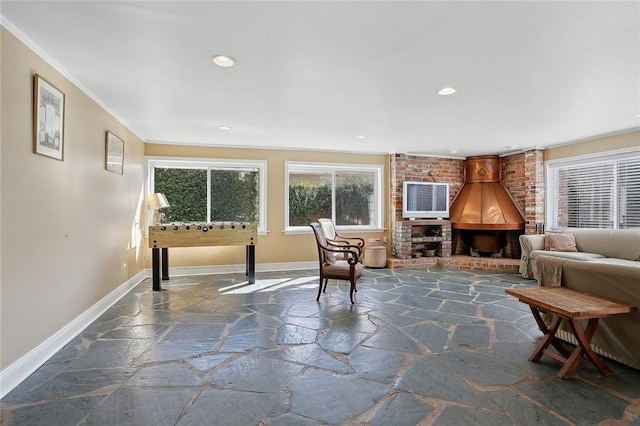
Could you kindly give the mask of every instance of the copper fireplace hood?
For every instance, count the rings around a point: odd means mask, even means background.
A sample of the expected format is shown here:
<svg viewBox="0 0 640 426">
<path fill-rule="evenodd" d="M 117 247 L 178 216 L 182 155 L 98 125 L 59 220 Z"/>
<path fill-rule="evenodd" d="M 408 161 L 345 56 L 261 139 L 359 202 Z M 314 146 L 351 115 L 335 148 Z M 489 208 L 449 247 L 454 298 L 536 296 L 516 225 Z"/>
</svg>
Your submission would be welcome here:
<svg viewBox="0 0 640 426">
<path fill-rule="evenodd" d="M 465 162 L 465 183 L 455 198 L 450 208 L 449 220 L 451 221 L 453 229 L 480 230 L 519 230 L 524 229 L 524 219 L 509 193 L 501 182 L 501 164 L 499 156 L 479 156 L 467 158 Z"/>
</svg>

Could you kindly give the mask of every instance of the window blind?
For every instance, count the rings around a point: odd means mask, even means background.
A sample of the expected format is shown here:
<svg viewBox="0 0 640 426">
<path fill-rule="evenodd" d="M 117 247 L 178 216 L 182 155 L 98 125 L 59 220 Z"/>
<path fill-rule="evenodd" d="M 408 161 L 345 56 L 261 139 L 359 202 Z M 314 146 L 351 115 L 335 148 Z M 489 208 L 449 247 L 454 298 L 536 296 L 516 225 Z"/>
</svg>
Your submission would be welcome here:
<svg viewBox="0 0 640 426">
<path fill-rule="evenodd" d="M 551 228 L 581 228 L 640 229 L 640 152 L 635 151 L 629 153 L 614 155 L 606 155 L 579 160 L 574 159 L 554 162 L 547 165 L 547 209 L 548 215 L 547 221 Z"/>
</svg>

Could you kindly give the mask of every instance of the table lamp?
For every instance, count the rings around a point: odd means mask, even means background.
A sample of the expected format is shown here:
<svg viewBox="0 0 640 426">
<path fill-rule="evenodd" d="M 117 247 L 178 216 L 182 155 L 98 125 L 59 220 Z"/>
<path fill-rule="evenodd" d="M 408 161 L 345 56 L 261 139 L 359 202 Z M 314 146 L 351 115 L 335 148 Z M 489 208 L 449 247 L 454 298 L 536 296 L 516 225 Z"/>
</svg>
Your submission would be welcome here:
<svg viewBox="0 0 640 426">
<path fill-rule="evenodd" d="M 148 203 L 148 209 L 153 211 L 153 219 L 154 225 L 160 225 L 160 209 L 170 207 L 170 205 L 163 193 L 154 193 L 149 196 Z"/>
</svg>

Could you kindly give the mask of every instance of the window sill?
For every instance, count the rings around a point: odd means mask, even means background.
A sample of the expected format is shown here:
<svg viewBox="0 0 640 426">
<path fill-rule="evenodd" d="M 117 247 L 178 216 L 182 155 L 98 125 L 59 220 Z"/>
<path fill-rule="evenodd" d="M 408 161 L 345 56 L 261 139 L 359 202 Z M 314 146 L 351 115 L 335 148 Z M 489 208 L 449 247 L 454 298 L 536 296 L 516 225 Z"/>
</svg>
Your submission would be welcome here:
<svg viewBox="0 0 640 426">
<path fill-rule="evenodd" d="M 344 235 L 351 234 L 355 235 L 369 233 L 384 233 L 386 230 L 383 228 L 348 228 L 344 229 L 338 228 L 337 232 Z M 312 231 L 310 227 L 306 228 L 292 228 L 286 229 L 282 231 L 285 235 L 299 235 L 312 234 Z"/>
</svg>

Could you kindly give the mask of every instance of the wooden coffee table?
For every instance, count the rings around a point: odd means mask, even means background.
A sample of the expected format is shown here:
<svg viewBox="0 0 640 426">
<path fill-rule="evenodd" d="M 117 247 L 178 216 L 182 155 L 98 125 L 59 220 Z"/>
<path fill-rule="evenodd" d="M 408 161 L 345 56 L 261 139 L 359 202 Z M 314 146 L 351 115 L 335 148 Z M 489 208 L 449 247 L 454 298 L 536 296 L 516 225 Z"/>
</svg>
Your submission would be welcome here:
<svg viewBox="0 0 640 426">
<path fill-rule="evenodd" d="M 529 305 L 535 319 L 544 336 L 528 360 L 536 363 L 545 354 L 563 363 L 563 366 L 556 375 L 561 378 L 568 378 L 575 370 L 584 355 L 605 375 L 614 374 L 604 363 L 600 357 L 591 349 L 590 344 L 600 318 L 633 312 L 637 311 L 637 306 L 621 303 L 591 294 L 563 287 L 530 287 L 525 288 L 505 289 L 506 293 L 516 297 L 522 302 Z M 555 335 L 563 319 L 567 320 L 578 344 L 573 350 L 561 343 Z M 541 312 L 546 312 L 554 316 L 551 324 L 548 328 L 540 316 Z M 578 320 L 589 320 L 584 330 L 578 325 Z M 552 345 L 557 349 L 557 353 L 547 348 Z"/>
</svg>

